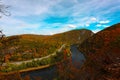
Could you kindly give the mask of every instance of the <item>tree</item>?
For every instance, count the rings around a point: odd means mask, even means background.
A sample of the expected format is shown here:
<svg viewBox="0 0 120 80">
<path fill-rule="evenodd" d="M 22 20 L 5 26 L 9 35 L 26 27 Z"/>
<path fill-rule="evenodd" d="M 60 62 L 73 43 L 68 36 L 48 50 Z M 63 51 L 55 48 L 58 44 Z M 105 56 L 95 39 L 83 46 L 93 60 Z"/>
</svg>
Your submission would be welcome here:
<svg viewBox="0 0 120 80">
<path fill-rule="evenodd" d="M 1 2 L 1 0 L 0 1 L 0 17 L 1 19 L 2 15 L 9 16 L 11 15 L 9 11 L 8 12 L 8 8 L 11 6 L 6 5 Z M 0 39 L 1 39 L 6 35 L 2 33 L 2 30 L 0 30 Z"/>
<path fill-rule="evenodd" d="M 6 35 L 2 33 L 2 30 L 0 30 L 0 39 L 1 39 Z"/>
<path fill-rule="evenodd" d="M 1 1 L 1 0 L 0 1 L 0 17 L 1 19 L 2 15 L 9 16 L 11 15 L 8 10 L 9 6 L 8 5 L 4 5 Z M 0 31 L 0 46 L 1 44 L 1 43 L 5 35 L 5 33 L 4 35 L 1 29 Z M 0 64 L 1 66 L 3 62 L 3 58 L 5 56 L 2 54 L 1 53 L 0 60 Z M 1 49 L 0 51 L 2 51 Z M 2 57 L 2 58 L 1 59 L 1 57 Z"/>
<path fill-rule="evenodd" d="M 4 36 L 5 36 L 2 32 L 2 30 L 0 30 L 0 45 L 1 47 L 1 43 L 2 41 Z M 3 59 L 4 55 L 1 53 L 0 56 L 0 65 L 2 65 L 3 61 Z M 2 51 L 1 49 L 0 52 L 2 52 Z"/>
<path fill-rule="evenodd" d="M 2 15 L 9 16 L 11 15 L 9 11 L 8 12 L 8 8 L 11 6 L 6 5 L 1 2 L 1 0 L 0 1 L 0 17 L 1 19 Z"/>
</svg>

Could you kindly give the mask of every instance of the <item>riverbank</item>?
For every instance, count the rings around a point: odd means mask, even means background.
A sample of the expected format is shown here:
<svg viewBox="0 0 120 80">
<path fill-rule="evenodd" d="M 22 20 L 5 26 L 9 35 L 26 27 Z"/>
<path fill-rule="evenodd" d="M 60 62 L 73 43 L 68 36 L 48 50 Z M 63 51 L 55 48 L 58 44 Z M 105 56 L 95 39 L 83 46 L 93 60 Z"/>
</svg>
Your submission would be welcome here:
<svg viewBox="0 0 120 80">
<path fill-rule="evenodd" d="M 16 71 L 11 71 L 11 72 L 1 72 L 3 75 L 10 75 L 10 74 L 13 74 L 17 72 L 19 73 L 31 72 L 31 71 L 41 70 L 46 68 L 48 68 L 55 65 L 57 65 L 58 63 L 60 63 L 60 62 L 64 62 L 64 60 L 60 60 L 61 61 L 55 62 L 56 63 L 46 64 L 46 65 L 37 66 L 37 67 L 25 68 L 26 69 L 16 70 Z M 71 58 L 71 54 L 68 57 L 69 60 Z M 61 51 L 62 49 L 60 50 Z M 62 48 L 64 48 L 62 47 Z M 71 53 L 71 52 L 70 53 Z"/>
<path fill-rule="evenodd" d="M 8 72 L 1 72 L 0 74 L 5 75 L 11 75 L 17 73 L 23 73 L 32 71 L 39 70 L 40 70 L 51 67 L 52 66 L 56 65 L 61 62 L 65 62 L 64 61 L 63 59 L 62 61 L 51 64 L 49 64 L 42 66 L 35 67 L 24 69 L 16 71 Z M 69 60 L 71 57 L 68 57 Z"/>
<path fill-rule="evenodd" d="M 11 72 L 6 73 L 2 76 L 11 76 L 12 75 L 13 76 L 18 74 L 18 76 L 21 76 L 23 78 L 27 75 L 31 76 L 30 77 L 30 79 L 35 80 L 33 77 L 35 76 L 36 77 L 41 77 L 42 79 L 43 80 L 53 80 L 56 76 L 56 72 L 58 68 L 55 66 L 58 65 L 65 60 L 62 59 L 61 61 L 55 63 L 50 65 L 49 63 L 49 65 L 45 65 L 37 67 L 30 68 L 22 70 Z M 80 64 L 83 60 L 83 58 L 80 58 L 84 56 L 80 55 L 83 53 L 78 52 L 77 48 L 75 47 L 77 46 L 71 46 L 70 50 L 72 51 L 70 51 L 71 55 L 66 59 L 68 59 L 72 60 L 73 63 L 77 61 L 75 60 L 80 61 Z"/>
<path fill-rule="evenodd" d="M 47 65 L 36 67 L 29 68 L 16 71 L 8 72 L 1 72 L 2 75 L 8 75 L 16 73 L 22 73 L 26 72 L 33 71 L 41 69 L 48 68 L 56 64 L 49 64 Z"/>
</svg>

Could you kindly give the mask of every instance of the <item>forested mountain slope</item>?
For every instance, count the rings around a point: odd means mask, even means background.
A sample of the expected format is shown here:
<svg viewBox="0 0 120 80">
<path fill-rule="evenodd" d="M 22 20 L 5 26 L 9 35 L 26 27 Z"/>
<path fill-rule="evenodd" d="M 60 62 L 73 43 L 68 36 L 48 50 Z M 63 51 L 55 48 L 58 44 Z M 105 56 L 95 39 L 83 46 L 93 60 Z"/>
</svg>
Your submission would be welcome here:
<svg viewBox="0 0 120 80">
<path fill-rule="evenodd" d="M 84 69 L 88 70 L 86 71 L 88 72 L 92 72 L 88 74 L 90 75 L 88 76 L 92 79 L 90 80 L 119 80 L 120 78 L 120 73 L 119 75 L 120 71 L 120 23 L 118 24 L 116 24 L 101 31 L 97 33 L 83 42 L 83 43 L 79 45 L 78 49 L 83 53 L 85 54 L 86 59 L 86 63 Z"/>
<path fill-rule="evenodd" d="M 57 49 L 61 47 L 61 45 L 66 44 L 70 45 L 71 44 L 80 43 L 89 37 L 93 34 L 91 31 L 84 29 L 80 30 L 74 30 L 58 34 L 53 35 L 49 36 L 51 35 L 36 35 L 30 34 L 18 35 L 6 37 L 1 40 L 0 43 L 1 60 L 3 60 L 4 56 L 6 56 L 7 60 L 9 57 L 9 60 L 13 61 L 17 61 L 26 60 L 37 57 L 40 57 L 48 55 L 52 53 Z"/>
</svg>

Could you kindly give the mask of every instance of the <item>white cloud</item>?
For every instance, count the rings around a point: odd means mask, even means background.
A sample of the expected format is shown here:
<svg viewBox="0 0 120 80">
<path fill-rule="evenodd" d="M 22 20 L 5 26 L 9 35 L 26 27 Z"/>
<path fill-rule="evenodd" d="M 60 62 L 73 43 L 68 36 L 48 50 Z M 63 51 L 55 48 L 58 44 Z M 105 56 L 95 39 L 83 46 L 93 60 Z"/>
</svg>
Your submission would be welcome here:
<svg viewBox="0 0 120 80">
<path fill-rule="evenodd" d="M 110 22 L 109 20 L 104 20 L 106 21 L 99 21 L 100 24 L 106 24 Z"/>
<path fill-rule="evenodd" d="M 70 24 L 68 25 L 67 26 L 67 27 L 72 28 L 76 28 L 78 26 Z"/>
<path fill-rule="evenodd" d="M 96 27 L 101 27 L 102 25 L 101 24 L 97 24 Z"/>
<path fill-rule="evenodd" d="M 96 22 L 97 20 L 97 18 L 93 17 L 89 20 Z"/>
<path fill-rule="evenodd" d="M 84 16 L 86 17 L 76 17 L 69 21 L 69 23 L 73 23 L 74 24 L 78 27 L 88 27 L 93 23 L 97 23 L 98 19 L 97 21 L 97 18 L 89 16 Z"/>
<path fill-rule="evenodd" d="M 109 27 L 109 25 L 103 25 L 104 28 Z"/>
<path fill-rule="evenodd" d="M 38 29 L 40 25 L 41 24 L 36 24 L 38 23 L 34 24 L 28 23 L 18 19 L 16 19 L 12 17 L 2 17 L 4 18 L 0 19 L 1 29 L 2 27 L 3 31 L 6 35 L 12 35 L 19 34 L 30 33 L 32 32 L 28 30 L 33 30 L 33 31 Z"/>
<path fill-rule="evenodd" d="M 91 25 L 88 23 L 85 24 L 86 28 L 87 27 Z"/>
<path fill-rule="evenodd" d="M 55 5 L 61 1 L 59 0 L 54 1 L 52 0 L 28 0 L 30 1 L 26 0 L 10 0 L 8 4 L 8 0 L 4 0 L 4 3 L 7 3 L 7 5 L 10 5 L 12 15 L 17 16 L 23 16 L 36 15 L 40 15 L 50 12 L 51 8 Z"/>
<path fill-rule="evenodd" d="M 109 25 L 99 24 L 97 24 L 96 27 L 103 27 L 104 28 L 109 27 Z"/>
<path fill-rule="evenodd" d="M 5 18 L 0 19 L 0 23 L 3 27 L 6 32 L 7 33 L 11 34 L 24 33 L 29 33 L 29 31 L 25 29 L 30 29 L 34 32 L 38 33 L 47 34 L 47 30 L 44 30 L 42 31 L 42 28 L 44 29 L 48 29 L 52 30 L 54 26 L 59 26 L 62 28 L 57 28 L 60 30 L 53 30 L 53 34 L 54 33 L 62 32 L 62 30 L 65 31 L 76 28 L 77 27 L 87 27 L 94 23 L 98 23 L 97 27 L 107 27 L 102 25 L 107 25 L 110 21 L 106 19 L 114 18 L 114 16 L 111 17 L 112 14 L 117 11 L 120 11 L 120 4 L 119 6 L 120 0 L 113 1 L 113 0 L 76 0 L 2 0 L 6 3 L 5 4 L 12 6 L 10 8 L 11 15 L 12 13 L 12 18 L 7 19 L 9 18 L 3 19 Z M 48 24 L 41 20 L 45 19 L 43 18 L 47 18 L 50 16 L 61 17 L 61 16 L 65 17 L 69 17 L 71 18 L 68 22 L 60 24 Z M 34 21 L 33 17 L 34 18 L 39 19 L 38 22 L 34 23 L 35 24 L 30 23 L 26 17 L 30 17 L 28 18 Z M 43 27 L 41 28 L 38 29 L 42 32 L 37 31 L 38 27 Z M 107 15 L 108 13 L 108 16 L 107 17 L 103 15 Z M 69 25 L 64 25 L 66 24 L 71 24 Z M 63 30 L 63 26 L 65 26 L 64 28 Z M 95 32 L 98 30 L 94 30 Z M 22 20 L 23 18 L 24 20 L 24 21 Z M 50 30 L 49 33 L 51 32 Z"/>
<path fill-rule="evenodd" d="M 11 25 L 11 28 L 19 27 L 22 28 L 38 28 L 39 26 L 39 24 L 35 23 L 37 24 L 34 24 L 28 23 L 19 19 L 16 19 L 12 17 L 5 17 L 1 19 L 0 22 L 3 27 L 7 26 L 10 27 Z M 7 21 L 7 25 L 6 23 Z"/>
</svg>

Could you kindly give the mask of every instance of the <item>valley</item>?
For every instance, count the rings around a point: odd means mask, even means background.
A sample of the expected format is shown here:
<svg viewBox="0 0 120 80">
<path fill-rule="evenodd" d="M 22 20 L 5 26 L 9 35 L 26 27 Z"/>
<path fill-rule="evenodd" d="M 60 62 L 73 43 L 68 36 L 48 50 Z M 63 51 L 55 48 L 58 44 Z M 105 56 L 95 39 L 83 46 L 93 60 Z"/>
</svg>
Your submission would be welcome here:
<svg viewBox="0 0 120 80">
<path fill-rule="evenodd" d="M 14 72 L 15 73 L 20 76 L 18 78 L 17 76 L 14 78 L 22 79 L 26 77 L 27 76 L 28 77 L 33 80 L 36 80 L 32 77 L 39 77 L 43 80 L 47 79 L 50 80 L 55 80 L 53 79 L 61 80 L 59 79 L 68 80 L 89 80 L 87 79 L 94 80 L 119 80 L 120 78 L 120 73 L 119 75 L 120 69 L 120 49 L 119 51 L 120 45 L 120 23 L 113 25 L 95 34 L 91 31 L 85 29 L 79 30 L 75 30 L 63 33 L 50 36 L 32 35 L 19 35 L 19 41 L 15 38 L 11 40 L 11 37 L 7 37 L 6 40 L 1 41 L 1 44 L 0 49 L 3 55 L 1 57 L 1 63 L 5 65 L 0 67 L 1 71 L 2 80 L 6 78 L 6 76 L 10 78 L 12 76 L 14 76 Z M 10 54 L 10 56 L 6 62 L 4 60 L 6 55 L 7 55 Z M 16 59 L 11 59 L 11 57 L 15 56 L 18 55 Z M 14 46 L 15 50 L 11 51 L 11 54 L 10 51 Z M 27 55 L 26 57 L 30 56 L 28 57 L 30 58 L 25 58 L 25 55 Z M 3 41 L 7 41 L 4 44 Z M 3 47 L 7 45 L 7 48 Z M 21 66 L 17 66 L 20 64 L 21 64 Z M 18 73 L 17 73 L 14 71 L 18 71 Z M 8 52 L 5 51 L 8 50 Z M 24 56 L 24 58 L 21 57 Z M 13 64 L 17 64 L 17 65 L 15 65 Z M 46 52 L 43 51 L 45 50 Z M 20 58 L 22 59 L 17 59 Z M 11 74 L 8 73 L 10 72 Z M 29 76 L 26 75 L 31 75 Z"/>
<path fill-rule="evenodd" d="M 9 72 L 19 70 L 30 68 L 37 67 L 41 66 L 43 69 L 45 65 L 49 65 L 53 64 L 62 60 L 64 55 L 66 55 L 70 56 L 71 54 L 70 49 L 70 45 L 80 43 L 89 37 L 90 37 L 91 34 L 94 34 L 90 31 L 85 29 L 80 29 L 82 30 L 76 30 L 70 31 L 63 33 L 50 36 L 34 35 L 28 35 L 30 34 L 12 36 L 3 38 L 1 41 L 1 47 L 0 49 L 2 53 L 1 58 L 1 65 L 2 63 L 1 70 L 3 72 Z"/>
</svg>

